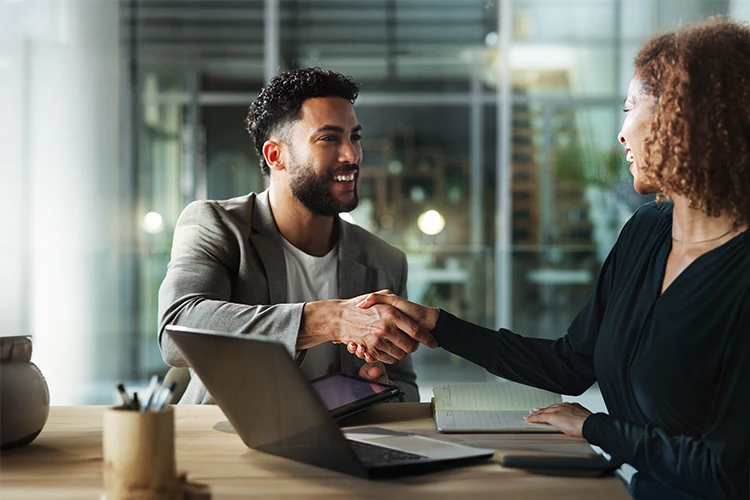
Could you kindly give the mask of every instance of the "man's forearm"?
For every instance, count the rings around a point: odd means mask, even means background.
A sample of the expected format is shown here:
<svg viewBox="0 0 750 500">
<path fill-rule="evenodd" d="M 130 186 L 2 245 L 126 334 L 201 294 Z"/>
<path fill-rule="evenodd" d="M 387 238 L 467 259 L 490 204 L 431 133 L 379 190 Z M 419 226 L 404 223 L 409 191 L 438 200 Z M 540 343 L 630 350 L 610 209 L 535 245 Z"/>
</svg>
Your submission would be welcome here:
<svg viewBox="0 0 750 500">
<path fill-rule="evenodd" d="M 187 366 L 187 362 L 164 330 L 166 325 L 173 324 L 208 330 L 219 330 L 224 333 L 244 334 L 269 338 L 283 343 L 293 357 L 296 351 L 297 335 L 300 329 L 303 304 L 248 305 L 219 300 L 213 300 L 202 297 L 182 298 L 173 298 L 165 294 L 160 299 L 159 344 L 162 355 L 166 363 L 171 366 Z"/>
<path fill-rule="evenodd" d="M 329 341 L 337 340 L 337 316 L 336 312 L 342 307 L 344 301 L 336 300 L 326 300 L 305 303 L 303 310 L 299 333 L 297 337 L 297 350 L 304 350 Z"/>
</svg>

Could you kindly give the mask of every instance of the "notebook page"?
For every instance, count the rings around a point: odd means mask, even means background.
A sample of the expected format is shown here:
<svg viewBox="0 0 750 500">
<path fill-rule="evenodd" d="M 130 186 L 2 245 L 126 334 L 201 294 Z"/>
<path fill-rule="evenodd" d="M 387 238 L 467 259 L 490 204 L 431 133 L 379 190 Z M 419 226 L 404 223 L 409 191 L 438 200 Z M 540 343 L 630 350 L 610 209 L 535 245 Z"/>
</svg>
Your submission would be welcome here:
<svg viewBox="0 0 750 500">
<path fill-rule="evenodd" d="M 538 424 L 526 422 L 523 418 L 529 412 L 521 411 L 473 411 L 450 410 L 435 412 L 436 427 L 443 432 L 508 432 L 513 431 L 558 432 L 555 428 L 547 424 Z"/>
<path fill-rule="evenodd" d="M 562 397 L 558 394 L 530 387 L 512 382 L 489 382 L 487 383 L 460 383 L 438 384 L 433 387 L 436 409 L 481 410 L 523 410 L 527 412 L 532 408 L 543 407 L 562 402 Z"/>
</svg>

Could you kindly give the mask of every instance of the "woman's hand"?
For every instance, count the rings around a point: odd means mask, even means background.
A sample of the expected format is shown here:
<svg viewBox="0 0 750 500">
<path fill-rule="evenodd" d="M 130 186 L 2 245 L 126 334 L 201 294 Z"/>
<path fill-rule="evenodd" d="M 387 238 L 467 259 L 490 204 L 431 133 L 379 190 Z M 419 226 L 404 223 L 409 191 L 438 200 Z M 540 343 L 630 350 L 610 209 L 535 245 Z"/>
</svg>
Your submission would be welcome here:
<svg viewBox="0 0 750 500">
<path fill-rule="evenodd" d="M 591 413 L 589 410 L 577 403 L 566 403 L 554 404 L 545 408 L 532 410 L 528 416 L 524 417 L 527 422 L 534 423 L 546 423 L 551 425 L 565 434 L 572 437 L 583 438 L 582 433 L 583 424 L 586 419 Z"/>
</svg>

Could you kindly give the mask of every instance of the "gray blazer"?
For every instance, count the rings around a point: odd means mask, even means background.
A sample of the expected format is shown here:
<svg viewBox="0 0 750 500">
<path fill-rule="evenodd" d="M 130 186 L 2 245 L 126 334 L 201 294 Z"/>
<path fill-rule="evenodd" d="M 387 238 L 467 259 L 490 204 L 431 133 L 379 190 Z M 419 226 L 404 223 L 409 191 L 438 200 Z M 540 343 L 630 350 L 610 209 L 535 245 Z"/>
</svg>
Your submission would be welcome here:
<svg viewBox="0 0 750 500">
<path fill-rule="evenodd" d="M 311 379 L 336 371 L 357 375 L 363 361 L 347 352 L 345 345 L 327 342 L 302 352 L 295 351 L 304 303 L 286 303 L 286 266 L 279 233 L 268 202 L 268 191 L 222 201 L 195 201 L 185 208 L 176 225 L 170 262 L 166 276 L 159 290 L 159 345 L 163 359 L 169 366 L 186 367 L 187 363 L 169 337 L 163 334 L 165 325 L 172 324 L 238 334 L 258 335 L 281 341 L 296 359 L 302 371 Z M 402 296 L 406 293 L 407 265 L 404 253 L 361 228 L 337 219 L 339 225 L 338 284 L 340 298 L 345 299 L 386 288 Z M 407 358 L 386 368 L 389 378 L 405 392 L 407 401 L 420 401 L 411 359 Z M 213 399 L 194 373 L 180 403 L 214 403 Z"/>
</svg>

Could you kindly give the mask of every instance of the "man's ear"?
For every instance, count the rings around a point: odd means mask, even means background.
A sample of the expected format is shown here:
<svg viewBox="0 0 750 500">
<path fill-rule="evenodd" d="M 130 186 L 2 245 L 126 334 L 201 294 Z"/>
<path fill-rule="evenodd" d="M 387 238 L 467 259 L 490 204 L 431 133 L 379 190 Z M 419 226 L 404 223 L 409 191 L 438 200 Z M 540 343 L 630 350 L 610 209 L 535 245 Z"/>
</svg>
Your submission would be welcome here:
<svg viewBox="0 0 750 500">
<path fill-rule="evenodd" d="M 263 145 L 262 151 L 266 162 L 269 165 L 270 169 L 277 170 L 283 170 L 284 168 L 282 157 L 282 146 L 279 142 L 271 140 L 267 140 Z"/>
</svg>

